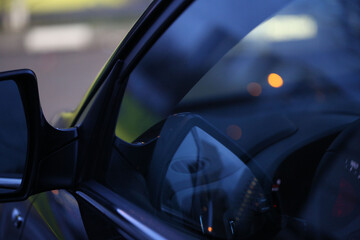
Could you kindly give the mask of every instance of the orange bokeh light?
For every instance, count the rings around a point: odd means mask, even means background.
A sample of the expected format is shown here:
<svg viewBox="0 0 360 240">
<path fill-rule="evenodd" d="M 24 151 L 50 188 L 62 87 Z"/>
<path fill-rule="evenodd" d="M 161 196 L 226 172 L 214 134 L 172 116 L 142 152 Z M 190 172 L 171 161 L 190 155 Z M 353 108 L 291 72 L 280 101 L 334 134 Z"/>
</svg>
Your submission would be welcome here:
<svg viewBox="0 0 360 240">
<path fill-rule="evenodd" d="M 275 88 L 279 88 L 283 86 L 284 82 L 281 76 L 275 73 L 272 73 L 268 75 L 268 82 L 271 87 Z"/>
<path fill-rule="evenodd" d="M 212 230 L 212 227 L 208 227 L 208 231 L 211 232 L 212 232 L 213 228 Z"/>
</svg>

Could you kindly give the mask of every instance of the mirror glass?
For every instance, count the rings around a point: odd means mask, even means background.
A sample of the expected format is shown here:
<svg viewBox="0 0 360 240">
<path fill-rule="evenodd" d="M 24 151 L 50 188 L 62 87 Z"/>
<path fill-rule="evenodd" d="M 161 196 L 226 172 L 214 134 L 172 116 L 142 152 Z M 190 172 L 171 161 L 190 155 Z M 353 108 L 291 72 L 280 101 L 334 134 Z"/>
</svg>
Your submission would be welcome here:
<svg viewBox="0 0 360 240">
<path fill-rule="evenodd" d="M 24 109 L 19 91 L 16 83 L 12 80 L 7 80 L 3 81 L 0 81 L 0 162 L 0 193 L 13 191 L 20 187 L 24 171 L 26 159 L 27 159 L 27 145 L 28 137 L 27 124 Z"/>
</svg>

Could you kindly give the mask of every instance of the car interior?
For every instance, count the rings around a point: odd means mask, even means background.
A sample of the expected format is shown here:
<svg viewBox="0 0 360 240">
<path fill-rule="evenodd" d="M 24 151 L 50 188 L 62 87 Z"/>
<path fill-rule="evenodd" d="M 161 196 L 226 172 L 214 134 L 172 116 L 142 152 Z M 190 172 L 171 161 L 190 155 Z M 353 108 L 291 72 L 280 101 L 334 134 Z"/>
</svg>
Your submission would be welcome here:
<svg viewBox="0 0 360 240">
<path fill-rule="evenodd" d="M 236 122 L 226 121 L 226 117 L 219 118 L 213 115 L 187 113 L 174 114 L 149 130 L 138 139 L 137 144 L 128 144 L 116 137 L 114 144 L 114 151 L 109 170 L 109 176 L 106 182 L 117 192 L 147 210 L 177 225 L 202 233 L 211 238 L 252 239 L 271 236 L 275 239 L 287 239 L 291 236 L 301 239 L 343 239 L 349 237 L 349 233 L 356 234 L 358 219 L 358 194 L 356 190 L 358 175 L 356 155 L 358 116 L 349 114 L 327 112 L 322 114 L 308 113 L 297 113 L 249 119 Z M 230 123 L 245 127 L 243 131 L 243 142 L 235 140 L 226 135 L 226 127 Z M 340 230 L 344 227 L 355 229 Z M 138 158 L 138 162 L 130 161 Z"/>
</svg>

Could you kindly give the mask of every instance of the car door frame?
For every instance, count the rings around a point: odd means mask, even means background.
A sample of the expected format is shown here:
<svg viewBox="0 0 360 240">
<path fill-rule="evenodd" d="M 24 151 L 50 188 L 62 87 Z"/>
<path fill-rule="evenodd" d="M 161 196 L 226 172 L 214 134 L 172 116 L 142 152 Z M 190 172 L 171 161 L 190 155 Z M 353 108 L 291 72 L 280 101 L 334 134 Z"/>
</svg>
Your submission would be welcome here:
<svg viewBox="0 0 360 240">
<path fill-rule="evenodd" d="M 135 25 L 104 67 L 95 83 L 89 91 L 86 98 L 80 106 L 70 127 L 75 126 L 79 131 L 78 166 L 81 166 L 76 177 L 78 184 L 76 190 L 72 192 L 80 205 L 84 202 L 89 204 L 119 227 L 126 237 L 138 239 L 184 239 L 190 239 L 194 237 L 191 232 L 185 232 L 174 227 L 123 198 L 98 182 L 99 174 L 105 172 L 106 163 L 110 156 L 115 134 L 115 127 L 118 113 L 129 75 L 140 60 L 162 34 L 193 1 L 189 0 L 179 0 L 173 1 L 159 0 L 153 2 Z M 82 122 L 78 121 L 83 118 Z"/>
</svg>

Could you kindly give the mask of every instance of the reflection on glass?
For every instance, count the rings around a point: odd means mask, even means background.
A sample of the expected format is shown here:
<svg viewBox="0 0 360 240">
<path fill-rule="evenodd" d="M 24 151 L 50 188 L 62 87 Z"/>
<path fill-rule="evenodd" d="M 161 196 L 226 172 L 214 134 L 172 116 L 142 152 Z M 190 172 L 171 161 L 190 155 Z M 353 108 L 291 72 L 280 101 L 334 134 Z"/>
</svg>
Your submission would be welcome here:
<svg viewBox="0 0 360 240">
<path fill-rule="evenodd" d="M 261 212 L 267 208 L 268 203 L 258 182 L 248 167 L 233 153 L 221 143 L 203 130 L 198 127 L 193 127 L 185 137 L 172 158 L 167 171 L 161 195 L 161 209 L 174 218 L 184 220 L 184 224 L 192 228 L 196 228 L 204 233 L 208 233 L 218 237 L 228 236 L 230 238 L 237 238 L 249 234 L 249 228 L 258 229 L 256 221 L 262 218 Z"/>
<path fill-rule="evenodd" d="M 195 113 L 203 117 L 255 158 L 248 162 L 251 167 L 258 163 L 263 173 L 255 172 L 258 178 L 268 174 L 272 176 L 280 161 L 302 144 L 307 144 L 338 129 L 346 123 L 355 120 L 360 114 L 360 83 L 358 79 L 360 68 L 360 2 L 351 0 L 281 0 L 277 1 L 255 0 L 199 0 L 194 2 L 151 48 L 130 75 L 126 92 L 135 98 L 146 114 L 129 113 L 127 122 L 119 120 L 118 125 L 132 134 L 134 139 L 146 130 L 143 124 L 154 116 L 165 119 L 169 114 L 185 112 Z M 255 178 L 243 163 L 222 144 L 200 129 L 193 128 L 178 146 L 172 146 L 171 151 L 177 149 L 175 155 L 167 158 L 164 168 L 167 172 L 161 196 L 156 190 L 156 207 L 161 206 L 161 215 L 164 211 L 175 222 L 209 235 L 223 238 L 244 239 L 251 231 L 261 233 L 263 229 L 250 225 L 262 220 L 250 214 L 255 211 L 262 212 L 270 206 L 282 210 L 286 204 L 275 201 L 268 204 L 262 193 L 260 183 L 269 192 L 271 187 Z M 334 230 L 332 226 L 327 232 L 348 232 L 342 239 L 354 237 L 349 228 Z M 280 190 L 280 182 L 276 181 L 272 188 L 275 193 Z M 292 208 L 300 210 L 304 205 L 291 202 Z M 155 136 L 159 134 L 159 129 L 153 128 L 147 130 Z M 293 195 L 295 187 L 288 193 L 298 200 L 298 195 Z M 299 160 L 314 163 L 300 155 Z M 134 123 L 134 128 L 128 128 L 126 123 Z M 309 223 L 318 221 L 308 216 Z M 271 219 L 276 227 L 282 225 Z M 123 104 L 121 111 L 125 111 L 125 100 Z M 262 239 L 271 239 L 267 234 Z M 158 202 L 158 197 L 162 197 L 162 203 Z M 350 224 L 359 225 L 357 220 Z M 172 159 L 168 167 L 168 159 Z M 285 180 L 281 186 L 286 186 Z"/>
<path fill-rule="evenodd" d="M 20 95 L 16 83 L 10 79 L 6 81 L 0 81 L 0 192 L 6 191 L 3 189 L 15 189 L 20 186 L 27 156 L 27 125 L 24 111 Z"/>
<path fill-rule="evenodd" d="M 239 115 L 245 116 L 256 112 L 266 114 L 294 109 L 316 110 L 348 100 L 359 102 L 358 86 L 359 50 L 358 17 L 358 13 L 353 13 L 352 0 L 318 1 L 301 0 L 291 1 L 287 0 L 271 2 L 262 0 L 246 1 L 196 1 L 167 31 L 155 44 L 137 66 L 130 76 L 126 92 L 136 102 L 137 110 L 127 115 L 127 120 L 119 116 L 117 136 L 130 142 L 138 137 L 152 125 L 175 112 L 192 112 L 195 108 L 199 115 L 203 109 L 221 105 L 223 100 L 234 103 L 243 103 L 250 108 L 242 106 L 235 111 Z M 120 110 L 123 115 L 134 107 L 124 101 Z"/>
</svg>

